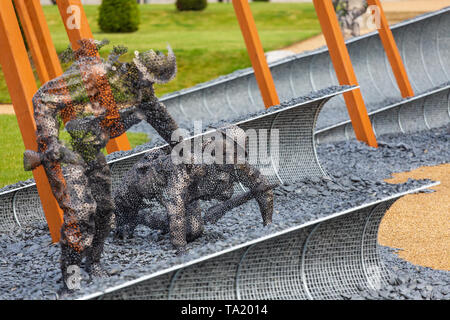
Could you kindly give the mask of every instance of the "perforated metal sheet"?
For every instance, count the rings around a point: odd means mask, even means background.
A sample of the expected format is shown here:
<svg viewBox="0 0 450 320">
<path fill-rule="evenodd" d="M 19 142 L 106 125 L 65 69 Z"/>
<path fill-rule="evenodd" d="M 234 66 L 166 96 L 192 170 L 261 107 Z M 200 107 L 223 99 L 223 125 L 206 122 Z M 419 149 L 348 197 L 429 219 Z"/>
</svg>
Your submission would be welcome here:
<svg viewBox="0 0 450 320">
<path fill-rule="evenodd" d="M 133 284 L 97 297 L 103 299 L 217 299 L 340 299 L 342 294 L 356 293 L 365 288 L 376 289 L 386 281 L 387 274 L 377 252 L 377 236 L 379 224 L 386 211 L 395 202 L 396 198 L 348 212 L 343 215 L 289 232 L 224 254 L 151 279 Z"/>
<path fill-rule="evenodd" d="M 402 133 L 411 133 L 436 128 L 450 124 L 450 85 L 422 95 L 417 96 L 401 102 L 393 104 L 369 114 L 375 134 L 378 136 L 385 134 Z M 315 140 L 319 143 L 327 143 L 351 139 L 355 138 L 355 136 L 352 125 L 350 121 L 346 121 L 342 123 L 332 127 L 320 130 L 315 133 Z"/>
</svg>

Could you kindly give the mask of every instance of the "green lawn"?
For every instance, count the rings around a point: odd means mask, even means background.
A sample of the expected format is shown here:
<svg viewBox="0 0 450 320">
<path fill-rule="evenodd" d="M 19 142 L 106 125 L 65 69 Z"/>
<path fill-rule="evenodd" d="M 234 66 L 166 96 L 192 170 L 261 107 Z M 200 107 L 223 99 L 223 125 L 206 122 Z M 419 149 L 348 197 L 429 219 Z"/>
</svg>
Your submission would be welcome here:
<svg viewBox="0 0 450 320">
<path fill-rule="evenodd" d="M 177 77 L 170 83 L 156 87 L 158 96 L 203 82 L 251 65 L 246 51 L 244 42 L 231 3 L 210 3 L 205 11 L 199 12 L 177 12 L 174 5 L 141 5 L 141 24 L 138 32 L 125 34 L 110 34 L 100 32 L 97 23 L 98 6 L 84 6 L 95 39 L 109 39 L 112 43 L 101 51 L 102 56 L 106 56 L 112 46 L 121 44 L 130 48 L 125 60 L 129 60 L 135 50 L 144 51 L 150 49 L 165 50 L 167 44 L 171 45 L 177 57 L 178 69 Z M 320 33 L 320 28 L 312 3 L 251 3 L 251 7 L 263 46 L 265 51 L 282 48 Z M 31 177 L 22 170 L 22 161 L 23 145 L 15 119 L 11 116 L 0 116 L 0 186 Z M 68 40 L 56 6 L 45 6 L 44 11 L 56 49 L 59 53 L 67 47 Z M 11 103 L 3 76 L 0 70 L 0 103 Z M 130 140 L 136 145 L 145 141 L 145 137 L 131 135 Z"/>
</svg>

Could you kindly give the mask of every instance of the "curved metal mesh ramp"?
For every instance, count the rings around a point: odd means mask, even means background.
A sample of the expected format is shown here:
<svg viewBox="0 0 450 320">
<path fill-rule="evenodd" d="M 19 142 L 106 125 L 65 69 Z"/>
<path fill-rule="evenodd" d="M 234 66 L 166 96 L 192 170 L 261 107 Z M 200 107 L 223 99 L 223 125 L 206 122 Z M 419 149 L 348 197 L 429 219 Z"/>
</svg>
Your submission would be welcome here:
<svg viewBox="0 0 450 320">
<path fill-rule="evenodd" d="M 347 295 L 358 292 L 362 289 L 376 289 L 386 282 L 388 275 L 377 253 L 377 236 L 379 224 L 386 211 L 402 195 L 398 195 L 360 208 L 352 209 L 320 221 L 303 225 L 286 232 L 235 249 L 215 257 L 209 258 L 154 277 L 148 276 L 118 287 L 95 293 L 83 298 L 112 299 L 224 299 L 228 300 L 243 299 L 341 299 L 343 295 Z"/>
<path fill-rule="evenodd" d="M 445 87 L 435 90 L 426 94 L 420 95 L 388 106 L 369 114 L 373 129 L 377 137 L 384 134 L 403 133 L 409 133 L 441 127 L 450 124 L 450 85 Z M 315 136 L 317 143 L 328 143 L 338 141 L 353 139 L 355 138 L 354 130 L 350 121 L 347 121 L 328 128 L 316 131 Z"/>
</svg>

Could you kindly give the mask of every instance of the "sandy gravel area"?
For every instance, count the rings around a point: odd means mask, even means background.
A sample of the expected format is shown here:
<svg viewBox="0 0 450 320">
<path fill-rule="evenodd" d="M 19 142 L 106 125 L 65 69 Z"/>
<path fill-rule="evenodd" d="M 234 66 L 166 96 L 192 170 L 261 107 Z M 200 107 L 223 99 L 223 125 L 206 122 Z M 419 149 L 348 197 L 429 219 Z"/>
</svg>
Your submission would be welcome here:
<svg viewBox="0 0 450 320">
<path fill-rule="evenodd" d="M 379 241 L 381 245 L 402 249 L 398 252 L 400 257 L 414 264 L 437 269 L 450 271 L 450 163 L 438 166 L 432 167 L 423 167 L 410 172 L 394 174 L 394 178 L 386 181 L 392 183 L 402 183 L 409 178 L 420 179 L 430 179 L 442 182 L 439 186 L 432 188 L 437 192 L 431 193 L 422 193 L 405 196 L 397 201 L 386 214 L 382 221 L 379 231 Z"/>
</svg>

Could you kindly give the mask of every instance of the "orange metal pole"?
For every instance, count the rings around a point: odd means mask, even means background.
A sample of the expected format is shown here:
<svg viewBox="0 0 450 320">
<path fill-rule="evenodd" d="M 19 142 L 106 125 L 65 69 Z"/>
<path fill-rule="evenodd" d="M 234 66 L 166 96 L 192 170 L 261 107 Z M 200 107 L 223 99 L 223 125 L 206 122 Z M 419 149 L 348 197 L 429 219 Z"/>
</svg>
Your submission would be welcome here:
<svg viewBox="0 0 450 320">
<path fill-rule="evenodd" d="M 403 98 L 410 97 L 414 96 L 414 92 L 411 85 L 404 65 L 402 60 L 397 46 L 395 40 L 391 31 L 382 6 L 379 0 L 367 0 L 367 3 L 378 7 L 378 13 L 380 16 L 380 27 L 378 30 L 380 37 L 395 77 L 401 93 Z"/>
<path fill-rule="evenodd" d="M 39 78 L 42 84 L 50 80 L 51 78 L 49 74 L 45 65 L 44 58 L 39 46 L 40 41 L 37 36 L 33 27 L 32 21 L 25 4 L 25 0 L 15 0 L 14 3 L 22 25 L 29 48 L 31 52 L 34 64 Z"/>
<path fill-rule="evenodd" d="M 341 31 L 339 25 L 333 5 L 331 0 L 313 0 L 314 5 L 321 25 L 322 31 L 325 37 L 329 51 L 339 83 L 342 85 L 358 85 L 356 77 L 344 39 Z M 378 146 L 376 139 L 362 96 L 359 88 L 343 94 L 347 107 L 348 111 L 357 139 L 365 142 L 370 146 L 374 147 Z"/>
<path fill-rule="evenodd" d="M 251 10 L 249 5 L 248 0 L 233 0 L 233 5 L 246 45 L 247 49 L 254 71 L 257 82 L 266 108 L 280 104 L 279 100 L 271 73 L 266 60 L 261 42 L 259 37 Z"/>
<path fill-rule="evenodd" d="M 57 3 L 67 33 L 73 49 L 76 50 L 80 47 L 78 41 L 82 39 L 93 38 L 91 30 L 88 24 L 87 18 L 80 0 L 58 0 Z M 106 147 L 108 153 L 121 150 L 130 150 L 131 146 L 125 133 L 122 135 L 109 141 Z M 102 88 L 102 96 L 108 96 L 111 103 L 111 105 L 105 107 L 114 111 L 118 112 L 110 87 L 108 86 Z"/>
<path fill-rule="evenodd" d="M 32 24 L 32 26 L 38 40 L 39 49 L 44 59 L 45 66 L 49 75 L 49 79 L 46 81 L 41 80 L 42 84 L 50 80 L 59 76 L 63 73 L 56 50 L 54 46 L 46 20 L 39 0 L 15 0 L 16 4 L 20 2 L 25 4 L 26 8 Z"/>
<path fill-rule="evenodd" d="M 26 149 L 37 150 L 36 136 L 35 133 L 36 127 L 33 115 L 32 97 L 37 90 L 35 80 L 22 37 L 11 0 L 2 0 L 0 3 L 0 48 L 0 62 L 11 97 L 21 133 L 24 143 Z M 51 188 L 44 170 L 42 166 L 36 168 L 33 172 L 37 188 L 49 227 L 51 236 L 54 241 L 58 241 L 60 234 L 60 227 L 63 222 L 63 214 L 52 194 Z"/>
</svg>

